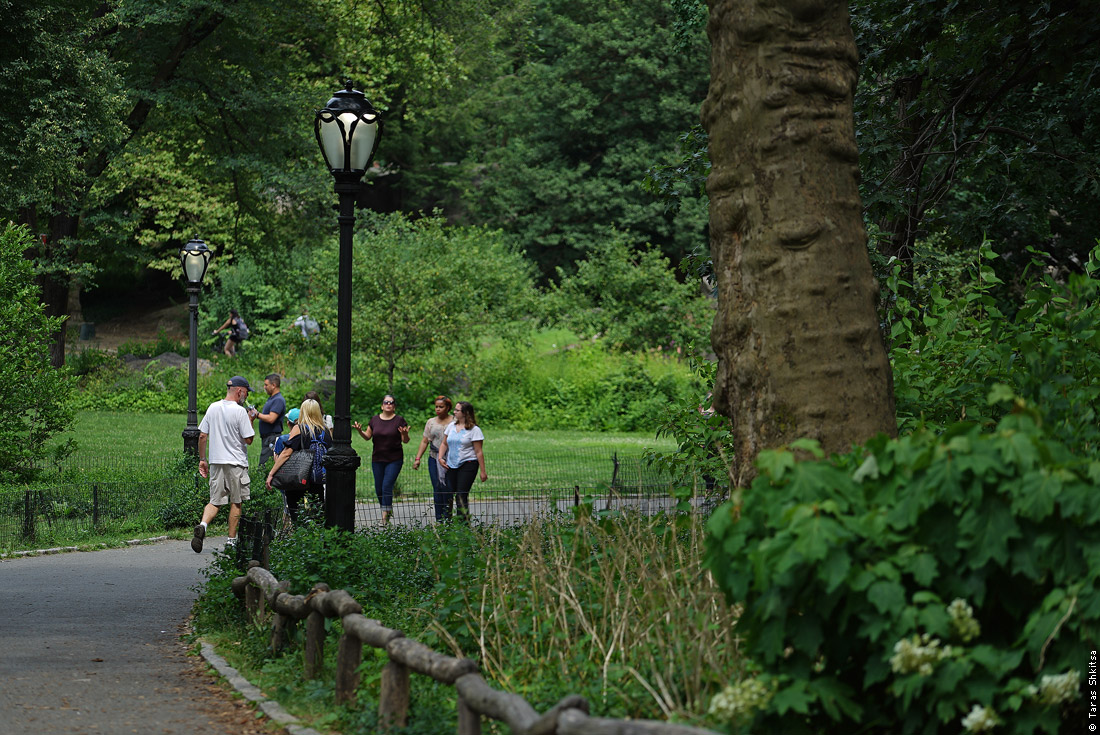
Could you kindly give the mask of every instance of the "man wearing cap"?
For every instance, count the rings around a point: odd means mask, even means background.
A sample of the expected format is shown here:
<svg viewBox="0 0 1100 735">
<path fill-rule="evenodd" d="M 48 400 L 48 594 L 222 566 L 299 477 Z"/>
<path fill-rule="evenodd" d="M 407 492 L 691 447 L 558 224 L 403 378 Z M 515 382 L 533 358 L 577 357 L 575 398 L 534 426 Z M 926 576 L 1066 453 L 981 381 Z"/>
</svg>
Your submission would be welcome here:
<svg viewBox="0 0 1100 735">
<path fill-rule="evenodd" d="M 260 422 L 258 428 L 261 446 L 258 464 L 262 466 L 274 456 L 273 446 L 277 438 L 282 434 L 283 426 L 283 418 L 286 413 L 286 402 L 280 391 L 281 379 L 280 375 L 273 373 L 265 378 L 263 386 L 265 391 L 269 397 L 261 411 L 252 413 L 251 418 L 258 418 Z"/>
<path fill-rule="evenodd" d="M 200 524 L 195 527 L 191 547 L 197 553 L 201 552 L 208 524 L 213 520 L 223 505 L 230 504 L 228 523 L 228 545 L 235 545 L 237 528 L 243 501 L 249 499 L 250 481 L 248 470 L 247 446 L 251 444 L 255 434 L 248 413 L 243 405 L 252 390 L 247 380 L 239 375 L 228 380 L 226 398 L 209 406 L 199 426 L 199 473 L 209 480 L 210 501 L 204 508 Z"/>
</svg>

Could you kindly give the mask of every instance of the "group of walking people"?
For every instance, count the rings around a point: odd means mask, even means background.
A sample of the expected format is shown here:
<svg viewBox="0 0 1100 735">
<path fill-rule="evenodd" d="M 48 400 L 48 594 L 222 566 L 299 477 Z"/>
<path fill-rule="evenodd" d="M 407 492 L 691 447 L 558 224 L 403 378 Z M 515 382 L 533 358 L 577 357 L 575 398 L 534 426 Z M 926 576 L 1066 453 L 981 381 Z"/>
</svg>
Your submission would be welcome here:
<svg viewBox="0 0 1100 735">
<path fill-rule="evenodd" d="M 248 403 L 248 394 L 255 391 L 242 375 L 229 379 L 225 398 L 210 405 L 199 426 L 199 473 L 209 480 L 209 498 L 190 543 L 194 552 L 201 552 L 207 527 L 223 506 L 229 505 L 228 544 L 234 545 L 243 502 L 250 497 L 247 450 L 258 432 L 261 444 L 259 466 L 273 460 L 265 481 L 267 489 L 275 486 L 280 471 L 296 452 L 326 451 L 332 447 L 332 418 L 323 413 L 320 396 L 314 391 L 307 392 L 300 406 L 289 410 L 281 390 L 281 377 L 273 372 L 264 379 L 263 388 L 268 397 L 260 410 Z M 469 518 L 469 494 L 475 479 L 488 480 L 483 449 L 484 437 L 471 404 L 462 400 L 455 405 L 447 396 L 438 396 L 434 402 L 434 416 L 427 421 L 412 466 L 419 469 L 424 452 L 428 452 L 428 472 L 433 491 L 434 516 L 437 522 L 449 521 L 455 514 L 461 519 Z M 404 461 L 403 445 L 410 441 L 408 422 L 398 413 L 394 395 L 384 396 L 379 414 L 372 416 L 365 427 L 357 420 L 353 425 L 365 440 L 372 442 L 371 468 L 384 525 L 392 519 L 394 489 Z M 298 524 L 303 499 L 316 509 L 323 508 L 325 485 L 323 476 L 311 473 L 305 481 L 280 486 L 291 523 Z"/>
<path fill-rule="evenodd" d="M 433 491 L 434 516 L 437 522 L 449 521 L 455 514 L 461 519 L 469 518 L 469 493 L 478 475 L 483 483 L 488 479 L 483 449 L 484 436 L 477 422 L 474 408 L 469 402 L 461 401 L 454 405 L 448 396 L 439 395 L 434 401 L 434 416 L 427 420 L 413 463 L 413 469 L 418 471 L 424 452 L 428 452 L 428 472 Z M 387 523 L 392 516 L 394 489 L 404 461 L 403 445 L 410 440 L 408 422 L 397 412 L 396 399 L 391 394 L 383 398 L 380 413 L 372 417 L 365 427 L 357 421 L 353 424 L 362 438 L 373 443 L 371 463 L 377 497 L 382 510 L 382 522 Z"/>
</svg>

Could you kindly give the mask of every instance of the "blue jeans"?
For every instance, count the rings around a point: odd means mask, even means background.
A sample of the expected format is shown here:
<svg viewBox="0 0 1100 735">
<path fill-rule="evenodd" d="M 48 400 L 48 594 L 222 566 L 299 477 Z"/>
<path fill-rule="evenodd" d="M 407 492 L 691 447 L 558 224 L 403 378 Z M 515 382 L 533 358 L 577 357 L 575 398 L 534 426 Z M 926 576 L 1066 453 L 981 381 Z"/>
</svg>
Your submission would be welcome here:
<svg viewBox="0 0 1100 735">
<path fill-rule="evenodd" d="M 450 517 L 449 498 L 446 494 L 445 476 L 441 472 L 437 460 L 429 455 L 428 464 L 428 472 L 433 490 L 433 495 L 435 518 L 438 523 Z M 445 516 L 445 507 L 447 511 Z"/>
<path fill-rule="evenodd" d="M 391 462 L 371 462 L 375 485 L 376 495 L 382 510 L 387 511 L 392 510 L 393 498 L 393 489 L 403 464 L 403 460 Z"/>
</svg>

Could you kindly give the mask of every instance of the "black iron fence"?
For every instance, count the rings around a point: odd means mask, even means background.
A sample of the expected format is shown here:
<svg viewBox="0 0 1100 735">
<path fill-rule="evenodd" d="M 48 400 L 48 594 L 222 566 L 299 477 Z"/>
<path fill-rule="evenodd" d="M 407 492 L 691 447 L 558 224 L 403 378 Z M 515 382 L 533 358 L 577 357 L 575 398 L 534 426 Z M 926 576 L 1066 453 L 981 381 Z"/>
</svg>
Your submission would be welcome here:
<svg viewBox="0 0 1100 735">
<path fill-rule="evenodd" d="M 206 482 L 177 458 L 151 457 L 142 462 L 116 461 L 106 457 L 71 462 L 51 469 L 47 475 L 30 485 L 0 486 L 0 551 L 74 544 L 110 533 L 139 535 L 192 526 L 197 521 L 206 498 Z M 583 448 L 489 454 L 488 483 L 475 482 L 469 497 L 469 520 L 485 523 L 516 523 L 542 515 L 569 512 L 586 501 L 598 510 L 633 509 L 646 514 L 670 509 L 683 501 L 702 511 L 711 508 L 724 490 L 699 476 L 674 485 L 671 477 L 654 469 L 640 456 Z M 436 521 L 435 504 L 426 461 L 414 472 L 411 458 L 405 462 L 396 485 L 391 524 L 428 524 Z M 253 493 L 244 510 L 250 519 L 260 520 L 265 510 L 272 512 L 271 525 L 278 531 L 286 529 L 280 493 L 263 489 L 267 467 L 253 468 Z M 368 454 L 357 474 L 357 527 L 368 527 L 383 523 Z"/>
</svg>

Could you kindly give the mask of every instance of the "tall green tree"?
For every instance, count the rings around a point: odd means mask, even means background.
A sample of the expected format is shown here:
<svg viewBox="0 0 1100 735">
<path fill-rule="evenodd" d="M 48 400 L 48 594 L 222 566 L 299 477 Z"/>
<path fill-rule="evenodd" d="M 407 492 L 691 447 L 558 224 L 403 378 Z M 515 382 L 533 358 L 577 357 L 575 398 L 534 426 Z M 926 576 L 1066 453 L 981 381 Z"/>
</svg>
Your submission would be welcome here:
<svg viewBox="0 0 1100 735">
<path fill-rule="evenodd" d="M 402 370 L 438 366 L 441 360 L 462 365 L 483 340 L 508 329 L 508 323 L 529 313 L 533 288 L 530 266 L 500 233 L 475 227 L 448 227 L 438 216 L 414 220 L 397 213 L 369 218 L 356 237 L 353 265 L 352 347 L 357 357 L 367 368 L 383 375 L 391 393 Z M 321 248 L 310 276 L 314 298 L 311 313 L 324 324 L 336 324 L 336 242 L 330 242 Z M 322 339 L 335 342 L 335 330 L 322 331 Z M 450 375 L 456 370 L 443 368 Z"/>
<path fill-rule="evenodd" d="M 282 12 L 297 16 L 299 22 L 311 16 L 309 3 L 297 2 L 279 9 L 257 2 L 227 4 L 194 0 L 166 4 L 150 0 L 119 0 L 108 4 L 74 0 L 48 0 L 42 3 L 11 2 L 0 85 L 7 103 L 2 123 L 6 137 L 0 156 L 15 163 L 0 174 L 0 189 L 7 194 L 4 212 L 46 235 L 36 252 L 44 301 L 51 316 L 65 315 L 74 265 L 99 260 L 103 252 L 118 257 L 135 256 L 130 234 L 149 245 L 151 238 L 140 234 L 146 228 L 170 233 L 158 244 L 168 251 L 213 217 L 204 201 L 232 202 L 231 212 L 223 216 L 233 235 L 257 231 L 264 218 L 254 208 L 258 159 L 277 160 L 286 154 L 287 124 L 297 113 L 295 97 L 273 87 L 269 79 L 284 75 L 288 53 L 275 43 L 291 22 Z M 64 360 L 64 330 L 58 330 L 52 351 L 55 365 Z M 162 196 L 167 189 L 182 194 L 177 198 Z"/>
<path fill-rule="evenodd" d="M 857 72 L 857 56 L 846 5 L 839 0 L 777 0 L 768 4 L 750 0 L 710 0 L 711 87 L 701 115 L 710 135 L 711 172 L 708 178 L 711 248 L 717 280 L 718 308 L 711 339 L 719 360 L 714 396 L 717 410 L 732 419 L 733 455 L 731 482 L 742 486 L 754 476 L 754 462 L 759 451 L 806 437 L 818 440 L 826 451 L 841 451 L 880 432 L 896 434 L 891 373 L 875 310 L 876 287 L 867 253 L 858 186 L 858 160 L 852 111 Z"/>
<path fill-rule="evenodd" d="M 469 148 L 459 169 L 462 192 L 449 211 L 459 221 L 487 224 L 505 231 L 539 267 L 544 278 L 555 278 L 557 267 L 568 273 L 593 243 L 625 234 L 639 247 L 649 241 L 677 262 L 703 239 L 703 200 L 697 199 L 673 214 L 642 189 L 646 169 L 676 156 L 678 135 L 691 124 L 706 90 L 706 45 L 700 29 L 691 37 L 686 49 L 677 42 L 673 11 L 664 0 L 618 0 L 602 3 L 578 3 L 565 0 L 534 0 L 517 4 L 505 37 L 496 38 L 490 52 L 497 63 L 489 78 L 477 86 L 462 111 L 471 115 Z"/>
<path fill-rule="evenodd" d="M 330 221 L 331 181 L 319 164 L 312 132 L 313 111 L 324 104 L 343 76 L 351 76 L 394 123 L 388 133 L 401 139 L 401 121 L 411 118 L 438 91 L 460 75 L 450 60 L 455 43 L 436 15 L 461 11 L 447 3 L 393 2 L 349 5 L 328 0 L 294 0 L 276 5 L 255 0 L 227 4 L 208 0 L 114 0 L 106 4 L 81 0 L 5 0 L 5 26 L 0 31 L 0 91 L 6 101 L 0 116 L 1 212 L 47 235 L 34 253 L 49 314 L 64 316 L 74 282 L 89 283 L 96 268 L 132 276 L 147 268 L 176 273 L 175 250 L 197 231 L 216 249 L 212 275 L 238 251 L 277 261 L 289 246 L 320 239 Z M 55 364 L 63 361 L 64 331 L 59 331 L 54 347 Z"/>
<path fill-rule="evenodd" d="M 69 401 L 75 380 L 64 370 L 51 366 L 49 351 L 50 336 L 58 327 L 59 319 L 45 315 L 31 262 L 22 256 L 33 239 L 26 228 L 7 222 L 0 231 L 0 320 L 6 333 L 0 340 L 0 396 L 7 416 L 6 429 L 0 436 L 0 481 L 27 479 L 47 456 L 47 444 L 54 437 L 72 427 L 75 414 Z M 54 456 L 63 456 L 72 444 L 71 440 L 54 449 Z"/>
<path fill-rule="evenodd" d="M 911 262 L 915 240 L 943 230 L 947 244 L 976 246 L 987 233 L 1004 249 L 1022 254 L 1027 246 L 1038 245 L 1084 261 L 1100 224 L 1100 157 L 1094 144 L 1100 110 L 1100 9 L 1093 3 L 1070 0 L 1037 3 L 1020 0 L 991 5 L 973 0 L 852 0 L 852 18 L 861 57 L 861 79 L 855 105 L 867 215 L 884 233 L 879 246 L 885 255 Z M 1015 258 L 1022 267 L 1027 255 Z"/>
</svg>

